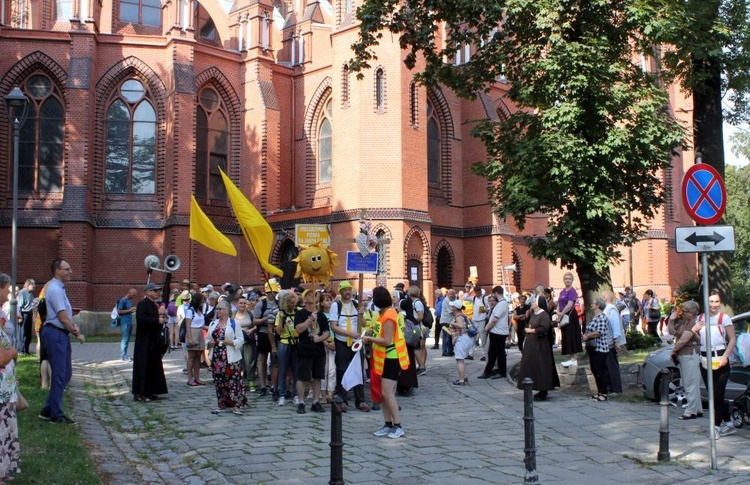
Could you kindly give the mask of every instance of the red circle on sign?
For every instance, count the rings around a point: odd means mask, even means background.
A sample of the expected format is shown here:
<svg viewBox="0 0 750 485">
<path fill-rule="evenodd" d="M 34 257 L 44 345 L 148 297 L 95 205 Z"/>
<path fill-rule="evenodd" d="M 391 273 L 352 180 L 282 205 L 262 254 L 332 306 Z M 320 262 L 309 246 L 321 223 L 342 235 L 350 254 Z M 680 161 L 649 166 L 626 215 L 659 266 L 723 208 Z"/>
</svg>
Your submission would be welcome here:
<svg viewBox="0 0 750 485">
<path fill-rule="evenodd" d="M 688 214 L 695 222 L 705 225 L 710 225 L 719 221 L 725 212 L 727 197 L 724 181 L 716 169 L 704 163 L 700 163 L 690 167 L 683 178 L 682 187 L 682 194 L 684 206 Z M 721 199 L 716 201 L 717 197 Z"/>
</svg>

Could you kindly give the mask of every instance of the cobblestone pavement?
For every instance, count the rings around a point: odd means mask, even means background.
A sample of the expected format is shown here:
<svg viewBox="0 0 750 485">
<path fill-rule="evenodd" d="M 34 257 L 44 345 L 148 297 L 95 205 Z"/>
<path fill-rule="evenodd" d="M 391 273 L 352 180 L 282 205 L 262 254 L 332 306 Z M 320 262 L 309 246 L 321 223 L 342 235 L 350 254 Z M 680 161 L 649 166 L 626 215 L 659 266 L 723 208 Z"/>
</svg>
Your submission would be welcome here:
<svg viewBox="0 0 750 485">
<path fill-rule="evenodd" d="M 165 355 L 165 368 L 170 392 L 165 399 L 149 403 L 135 403 L 129 391 L 132 364 L 113 359 L 119 354 L 119 343 L 89 343 L 74 346 L 74 374 L 70 389 L 73 399 L 72 409 L 104 483 L 231 484 L 325 484 L 330 479 L 330 405 L 324 413 L 296 414 L 293 404 L 278 408 L 270 398 L 248 393 L 249 405 L 244 416 L 209 414 L 216 401 L 207 370 L 203 371 L 207 387 L 187 387 L 180 353 Z M 371 433 L 382 425 L 382 413 L 350 411 L 344 415 L 344 478 L 347 483 L 472 484 L 516 484 L 524 482 L 523 393 L 505 380 L 477 380 L 484 362 L 469 362 L 469 385 L 461 387 L 451 385 L 456 376 L 455 361 L 429 349 L 428 373 L 419 378 L 420 386 L 414 397 L 399 397 L 406 436 L 400 439 L 376 438 Z M 718 471 L 710 471 L 707 418 L 684 422 L 677 420 L 680 410 L 670 409 L 671 463 L 656 463 L 660 407 L 651 403 L 618 401 L 594 402 L 582 394 L 553 392 L 550 401 L 535 404 L 537 460 L 539 483 L 707 483 L 747 483 L 750 459 L 744 450 L 750 442 L 750 429 L 718 440 Z M 509 366 L 519 360 L 519 351 L 511 350 L 508 358 Z"/>
</svg>

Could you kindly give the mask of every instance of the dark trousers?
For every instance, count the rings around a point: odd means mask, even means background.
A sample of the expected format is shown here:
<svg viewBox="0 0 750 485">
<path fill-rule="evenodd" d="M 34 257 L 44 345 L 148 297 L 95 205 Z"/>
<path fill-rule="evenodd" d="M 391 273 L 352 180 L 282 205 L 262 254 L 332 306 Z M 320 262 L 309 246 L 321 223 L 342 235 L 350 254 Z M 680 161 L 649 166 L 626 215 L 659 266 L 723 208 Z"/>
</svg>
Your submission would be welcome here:
<svg viewBox="0 0 750 485">
<path fill-rule="evenodd" d="M 17 340 L 18 344 L 17 348 L 18 352 L 22 352 L 28 354 L 30 348 L 33 323 L 33 312 L 22 312 L 21 317 L 20 332 Z"/>
<path fill-rule="evenodd" d="M 525 340 L 526 332 L 525 333 L 526 325 L 526 321 L 516 321 L 516 327 L 517 341 L 519 350 L 523 350 L 523 344 Z"/>
<path fill-rule="evenodd" d="M 335 342 L 336 352 L 335 356 L 336 372 L 336 394 L 340 396 L 344 403 L 348 403 L 347 391 L 342 387 L 341 382 L 344 375 L 350 363 L 355 356 L 350 346 L 347 346 L 346 343 L 337 339 Z M 357 406 L 365 402 L 364 385 L 356 385 L 353 389 L 355 400 L 355 405 Z M 360 359 L 363 359 L 363 351 L 358 354 Z"/>
<path fill-rule="evenodd" d="M 445 325 L 443 331 L 442 329 L 443 334 L 442 355 L 445 356 L 451 356 L 454 350 L 453 345 L 451 334 L 449 332 L 449 325 Z"/>
<path fill-rule="evenodd" d="M 730 365 L 728 364 L 713 371 L 713 391 L 715 415 L 715 425 L 720 427 L 722 420 L 729 423 L 730 419 L 728 411 L 728 407 L 725 401 L 725 393 L 726 387 L 730 374 Z M 707 388 L 707 372 L 701 364 L 700 369 L 704 384 Z M 721 358 L 721 356 L 714 356 L 711 360 L 716 360 Z"/>
<path fill-rule="evenodd" d="M 599 394 L 608 394 L 609 382 L 609 374 L 607 366 L 607 360 L 610 352 L 605 352 L 589 351 L 591 370 L 594 376 L 597 386 L 597 390 Z"/>
<path fill-rule="evenodd" d="M 46 401 L 43 410 L 48 412 L 52 419 L 63 416 L 63 393 L 71 379 L 72 375 L 72 350 L 69 335 L 65 332 L 52 328 L 47 325 L 42 328 L 42 339 L 50 366 L 51 370 L 51 380 L 49 393 Z"/>
<path fill-rule="evenodd" d="M 606 362 L 610 380 L 609 389 L 610 392 L 619 393 L 623 393 L 619 363 L 616 350 L 613 347 L 608 354 Z"/>
<path fill-rule="evenodd" d="M 506 353 L 505 343 L 508 335 L 489 333 L 489 346 L 487 362 L 484 372 L 485 375 L 490 375 L 496 365 L 498 375 L 505 377 L 507 372 Z"/>
<path fill-rule="evenodd" d="M 659 322 L 655 321 L 656 322 L 647 322 L 648 331 L 648 335 L 652 335 L 658 338 L 659 336 L 657 331 Z"/>
<path fill-rule="evenodd" d="M 439 347 L 439 342 L 442 331 L 443 326 L 440 322 L 436 322 L 435 325 L 434 338 L 435 340 L 434 345 L 435 347 Z"/>
</svg>

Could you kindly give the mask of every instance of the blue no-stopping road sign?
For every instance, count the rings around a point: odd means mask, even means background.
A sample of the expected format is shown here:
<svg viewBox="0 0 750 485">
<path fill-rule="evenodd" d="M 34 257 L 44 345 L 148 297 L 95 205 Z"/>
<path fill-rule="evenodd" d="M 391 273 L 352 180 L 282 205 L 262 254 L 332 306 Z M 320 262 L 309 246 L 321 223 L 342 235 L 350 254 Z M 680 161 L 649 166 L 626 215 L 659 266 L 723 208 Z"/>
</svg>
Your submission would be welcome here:
<svg viewBox="0 0 750 485">
<path fill-rule="evenodd" d="M 702 163 L 694 165 L 686 172 L 682 185 L 682 195 L 685 208 L 689 216 L 698 224 L 709 225 L 713 224 L 720 220 L 725 211 L 727 198 L 724 182 L 720 175 L 712 166 Z"/>
</svg>

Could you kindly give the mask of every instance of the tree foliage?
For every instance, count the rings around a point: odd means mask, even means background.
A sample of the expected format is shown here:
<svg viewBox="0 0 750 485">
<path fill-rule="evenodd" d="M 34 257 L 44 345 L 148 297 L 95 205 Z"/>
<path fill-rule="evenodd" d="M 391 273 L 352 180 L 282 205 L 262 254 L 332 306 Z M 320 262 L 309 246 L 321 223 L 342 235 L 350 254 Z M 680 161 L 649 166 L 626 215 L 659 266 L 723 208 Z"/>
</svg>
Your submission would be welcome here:
<svg viewBox="0 0 750 485">
<path fill-rule="evenodd" d="M 649 33 L 659 15 L 654 2 L 627 0 L 504 0 L 478 2 L 470 0 L 366 0 L 357 12 L 362 22 L 360 42 L 354 45 L 354 69 L 366 68 L 375 55 L 373 48 L 385 29 L 398 34 L 408 68 L 418 67 L 417 78 L 426 84 L 441 84 L 470 99 L 504 75 L 511 84 L 506 97 L 518 110 L 498 123 L 487 120 L 478 122 L 473 134 L 485 142 L 488 158 L 475 164 L 475 172 L 490 180 L 489 198 L 499 216 L 513 219 L 523 231 L 528 216 L 540 212 L 549 216 L 546 231 L 529 238 L 530 254 L 568 267 L 576 265 L 583 289 L 594 290 L 609 283 L 608 265 L 621 256 L 616 247 L 633 242 L 641 236 L 665 199 L 659 172 L 669 165 L 685 133 L 669 112 L 667 94 L 654 75 L 642 69 L 639 60 L 653 53 Z M 467 43 L 477 47 L 469 62 L 458 66 L 445 62 Z M 445 45 L 437 45 L 438 23 L 446 24 Z"/>
<path fill-rule="evenodd" d="M 735 304 L 735 311 L 739 312 L 750 309 L 750 264 L 750 166 L 739 168 L 728 166 L 725 175 L 725 181 L 727 192 L 726 222 L 734 227 L 736 248 L 731 257 L 732 286 Z"/>
<path fill-rule="evenodd" d="M 750 12 L 747 0 L 660 0 L 659 14 L 655 17 L 649 37 L 655 42 L 666 45 L 663 56 L 665 80 L 679 82 L 688 94 L 699 95 L 714 88 L 713 83 L 718 80 L 719 92 L 725 96 L 731 109 L 725 110 L 724 117 L 732 124 L 750 121 L 750 28 Z"/>
</svg>

